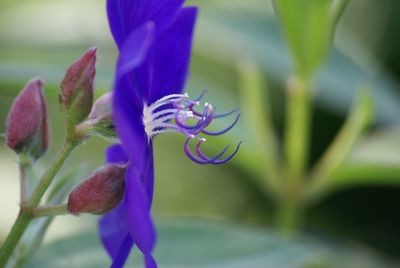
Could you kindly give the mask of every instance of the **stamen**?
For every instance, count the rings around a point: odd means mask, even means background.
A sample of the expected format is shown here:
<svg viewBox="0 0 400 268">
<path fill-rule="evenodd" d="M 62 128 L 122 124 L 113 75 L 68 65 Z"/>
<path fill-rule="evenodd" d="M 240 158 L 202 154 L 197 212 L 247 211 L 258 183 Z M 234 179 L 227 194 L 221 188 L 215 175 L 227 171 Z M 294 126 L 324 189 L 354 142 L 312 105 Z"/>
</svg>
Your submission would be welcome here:
<svg viewBox="0 0 400 268">
<path fill-rule="evenodd" d="M 230 160 L 238 151 L 241 143 L 239 143 L 234 152 L 225 158 L 220 159 L 227 151 L 229 147 L 225 147 L 221 152 L 212 158 L 208 157 L 202 152 L 200 147 L 206 140 L 202 135 L 216 136 L 226 133 L 236 125 L 241 114 L 237 115 L 233 123 L 226 128 L 222 130 L 214 132 L 206 129 L 214 120 L 212 119 L 226 117 L 238 111 L 236 109 L 224 114 L 215 115 L 213 106 L 209 103 L 205 102 L 201 112 L 195 109 L 200 107 L 200 101 L 206 92 L 204 91 L 194 100 L 189 99 L 189 94 L 171 94 L 160 99 L 149 106 L 144 105 L 143 116 L 143 122 L 146 133 L 149 139 L 159 134 L 169 132 L 177 132 L 181 133 L 187 137 L 184 146 L 184 153 L 193 161 L 200 164 L 223 164 Z M 194 154 L 189 147 L 189 142 L 195 138 L 198 142 Z"/>
<path fill-rule="evenodd" d="M 207 135 L 214 136 L 218 136 L 223 134 L 227 132 L 234 127 L 237 123 L 240 117 L 240 114 L 238 114 L 235 119 L 233 123 L 231 125 L 224 129 L 219 131 L 215 132 L 204 130 L 202 130 L 203 133 Z"/>
</svg>

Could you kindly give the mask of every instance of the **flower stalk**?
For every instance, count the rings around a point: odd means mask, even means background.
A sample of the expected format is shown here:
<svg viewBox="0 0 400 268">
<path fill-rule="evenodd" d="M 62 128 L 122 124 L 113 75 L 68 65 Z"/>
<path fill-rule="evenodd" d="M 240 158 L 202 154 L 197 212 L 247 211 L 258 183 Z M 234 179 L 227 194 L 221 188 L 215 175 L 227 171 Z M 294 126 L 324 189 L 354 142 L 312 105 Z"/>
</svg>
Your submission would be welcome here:
<svg viewBox="0 0 400 268">
<path fill-rule="evenodd" d="M 68 211 L 66 203 L 61 205 L 51 206 L 45 206 L 36 208 L 32 210 L 32 217 L 36 218 L 41 217 L 54 216 L 63 215 L 67 215 L 72 214 Z"/>
<path fill-rule="evenodd" d="M 42 197 L 50 185 L 52 181 L 58 172 L 65 161 L 74 149 L 79 143 L 75 140 L 67 139 L 61 151 L 53 164 L 43 175 L 35 189 L 33 193 L 31 198 L 25 203 L 21 203 L 21 208 L 17 218 L 12 228 L 0 250 L 0 267 L 4 267 L 18 243 L 29 224 L 32 219 L 33 219 L 35 210 L 39 204 Z"/>
</svg>

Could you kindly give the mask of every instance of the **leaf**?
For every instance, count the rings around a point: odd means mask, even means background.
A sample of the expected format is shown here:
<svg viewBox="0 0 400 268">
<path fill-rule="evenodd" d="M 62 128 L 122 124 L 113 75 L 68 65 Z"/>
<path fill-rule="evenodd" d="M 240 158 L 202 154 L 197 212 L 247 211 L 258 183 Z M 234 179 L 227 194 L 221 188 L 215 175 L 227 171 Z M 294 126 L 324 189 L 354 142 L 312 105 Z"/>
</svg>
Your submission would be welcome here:
<svg viewBox="0 0 400 268">
<path fill-rule="evenodd" d="M 347 159 L 344 165 L 339 168 L 332 176 L 330 180 L 331 185 L 336 188 L 347 187 L 358 185 L 396 185 L 400 186 L 400 127 L 393 127 L 376 131 L 360 140 Z"/>
<path fill-rule="evenodd" d="M 249 268 L 272 267 L 276 268 L 307 267 L 358 267 L 363 268 L 384 267 L 396 267 L 387 264 L 373 252 L 356 248 L 350 248 L 334 241 L 328 242 L 311 238 L 301 237 L 292 240 L 281 236 L 268 230 L 243 228 L 227 224 L 220 224 L 203 221 L 186 220 L 180 221 L 170 221 L 159 223 L 159 242 L 155 254 L 160 267 L 179 268 L 189 267 L 194 268 Z M 40 250 L 36 256 L 28 262 L 25 268 L 67 268 L 71 267 L 90 268 L 108 267 L 110 261 L 101 247 L 96 234 L 94 230 L 90 230 L 65 239 L 53 242 Z M 135 253 L 131 256 L 126 267 L 140 267 L 141 259 L 135 248 Z"/>
<path fill-rule="evenodd" d="M 314 0 L 302 1 L 280 0 L 274 0 L 275 11 L 280 19 L 281 24 L 283 29 L 286 34 L 288 45 L 291 50 L 296 68 L 299 73 L 307 77 L 318 68 L 323 61 L 324 61 L 330 47 L 331 39 L 331 35 L 333 31 L 333 24 L 331 24 L 330 13 L 331 0 Z"/>
</svg>

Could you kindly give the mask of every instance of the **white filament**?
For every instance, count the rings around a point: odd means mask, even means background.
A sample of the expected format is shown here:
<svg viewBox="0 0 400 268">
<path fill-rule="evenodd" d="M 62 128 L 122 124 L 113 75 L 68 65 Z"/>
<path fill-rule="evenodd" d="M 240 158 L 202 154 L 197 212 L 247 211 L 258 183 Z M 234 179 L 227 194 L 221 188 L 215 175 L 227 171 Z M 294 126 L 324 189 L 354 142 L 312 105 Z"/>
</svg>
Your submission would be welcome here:
<svg viewBox="0 0 400 268">
<path fill-rule="evenodd" d="M 179 128 L 175 125 L 168 123 L 168 120 L 174 119 L 177 116 L 185 120 L 189 118 L 193 117 L 193 112 L 189 111 L 180 110 L 175 108 L 171 108 L 154 112 L 159 108 L 169 104 L 173 104 L 178 101 L 187 99 L 189 97 L 186 93 L 184 94 L 174 94 L 168 95 L 158 100 L 149 106 L 144 105 L 143 114 L 143 121 L 146 133 L 149 139 L 153 137 L 158 134 L 166 132 L 179 132 Z"/>
</svg>

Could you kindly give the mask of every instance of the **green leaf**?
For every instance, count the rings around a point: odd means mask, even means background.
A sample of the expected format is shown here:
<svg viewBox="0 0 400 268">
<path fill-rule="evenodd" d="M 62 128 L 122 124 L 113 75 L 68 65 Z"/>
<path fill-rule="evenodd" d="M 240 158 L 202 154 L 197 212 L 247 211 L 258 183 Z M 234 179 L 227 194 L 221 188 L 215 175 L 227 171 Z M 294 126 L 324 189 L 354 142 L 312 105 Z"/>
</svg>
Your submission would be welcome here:
<svg viewBox="0 0 400 268">
<path fill-rule="evenodd" d="M 358 185 L 400 185 L 400 127 L 392 127 L 373 132 L 358 142 L 356 146 L 350 154 L 344 165 L 335 172 L 330 180 L 334 187 L 346 187 Z"/>
<path fill-rule="evenodd" d="M 341 166 L 351 150 L 354 149 L 355 145 L 362 136 L 363 132 L 370 126 L 373 116 L 373 101 L 371 97 L 370 90 L 367 88 L 361 88 L 360 94 L 342 127 L 331 144 L 326 150 L 321 158 L 315 165 L 310 175 L 309 181 L 309 185 L 307 188 L 307 195 L 312 199 L 314 195 L 319 195 L 318 192 L 330 190 L 326 188 L 331 187 L 331 175 Z"/>
<path fill-rule="evenodd" d="M 324 241 L 306 237 L 299 237 L 292 240 L 267 230 L 243 228 L 226 224 L 222 224 L 185 220 L 183 221 L 167 221 L 159 224 L 159 242 L 155 254 L 160 267 L 181 268 L 185 267 L 198 268 L 249 268 L 272 267 L 276 268 L 301 267 L 352 267 L 357 268 L 392 267 L 377 257 L 375 253 L 357 248 L 350 248 L 335 241 Z M 100 243 L 95 231 L 91 230 L 52 243 L 43 248 L 24 268 L 68 268 L 72 267 L 89 268 L 108 267 L 110 262 Z M 141 258 L 136 249 L 125 267 L 140 267 Z"/>
<path fill-rule="evenodd" d="M 346 159 L 329 177 L 325 183 L 321 188 L 318 194 L 312 197 L 309 201 L 314 201 L 325 195 L 345 188 L 349 188 L 358 186 L 377 185 L 381 185 L 400 186 L 400 127 L 393 127 L 375 131 L 364 137 L 359 140 L 349 154 Z"/>
<path fill-rule="evenodd" d="M 283 29 L 286 34 L 287 40 L 293 56 L 298 74 L 308 76 L 320 66 L 325 59 L 330 47 L 331 37 L 333 30 L 333 24 L 331 24 L 330 15 L 331 0 L 313 0 L 303 1 L 281 0 L 275 0 L 274 3 L 275 10 L 280 19 L 281 24 Z"/>
</svg>

